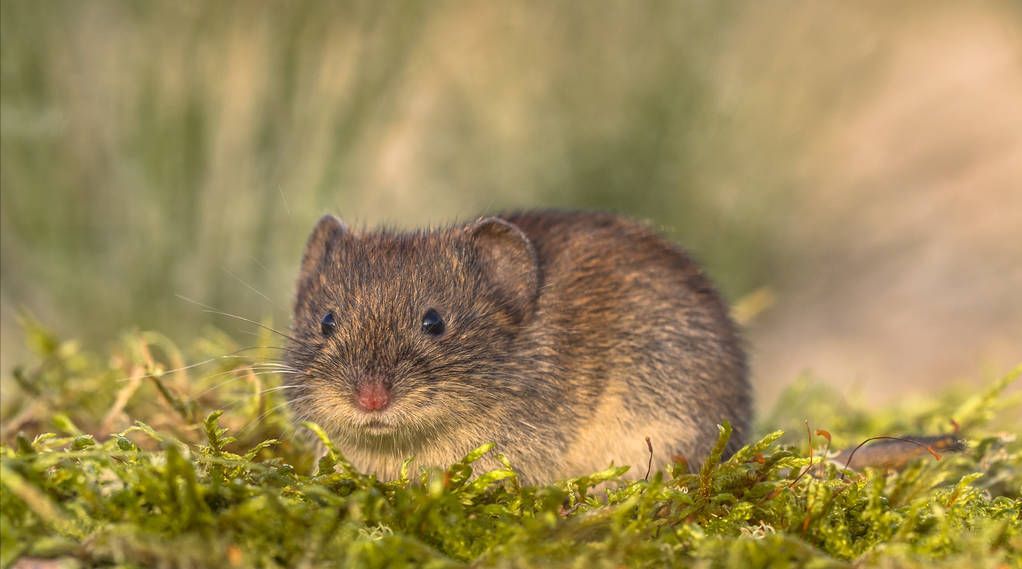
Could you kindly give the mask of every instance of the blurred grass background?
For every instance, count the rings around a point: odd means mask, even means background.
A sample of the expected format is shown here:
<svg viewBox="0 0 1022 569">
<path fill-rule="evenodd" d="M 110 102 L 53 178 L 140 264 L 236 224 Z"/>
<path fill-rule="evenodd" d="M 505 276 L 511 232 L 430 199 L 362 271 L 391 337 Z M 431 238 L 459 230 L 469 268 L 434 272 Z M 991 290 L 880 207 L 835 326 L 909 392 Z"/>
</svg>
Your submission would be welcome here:
<svg viewBox="0 0 1022 569">
<path fill-rule="evenodd" d="M 0 5 L 2 123 L 0 149 L 0 353 L 4 374 L 25 355 L 16 314 L 24 310 L 67 337 L 100 346 L 125 328 L 158 329 L 185 343 L 212 324 L 244 337 L 246 329 L 178 298 L 184 296 L 226 311 L 285 325 L 301 246 L 316 217 L 329 210 L 356 224 L 437 225 L 504 208 L 551 206 L 609 209 L 652 220 L 701 259 L 732 300 L 766 288 L 777 301 L 748 326 L 756 380 L 764 400 L 806 368 L 846 390 L 881 399 L 967 377 L 975 386 L 1022 361 L 1022 9 L 1017 2 L 811 3 L 733 1 L 544 3 L 436 2 L 95 2 L 4 0 Z"/>
</svg>

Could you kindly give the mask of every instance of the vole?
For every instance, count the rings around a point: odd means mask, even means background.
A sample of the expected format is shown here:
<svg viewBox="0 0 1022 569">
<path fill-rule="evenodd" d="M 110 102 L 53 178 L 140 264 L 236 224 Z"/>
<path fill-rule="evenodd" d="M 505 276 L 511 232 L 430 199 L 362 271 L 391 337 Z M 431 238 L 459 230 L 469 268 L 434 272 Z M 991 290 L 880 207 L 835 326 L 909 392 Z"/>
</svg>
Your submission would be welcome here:
<svg viewBox="0 0 1022 569">
<path fill-rule="evenodd" d="M 631 476 L 642 477 L 650 455 L 644 438 L 651 438 L 656 468 L 680 454 L 698 464 L 718 438 L 717 425 L 729 421 L 734 429 L 728 453 L 744 444 L 752 415 L 752 398 L 743 344 L 725 303 L 706 274 L 686 253 L 643 223 L 606 213 L 539 210 L 503 214 L 443 228 L 406 232 L 352 229 L 330 214 L 321 218 L 308 239 L 301 264 L 286 360 L 295 372 L 287 376 L 288 396 L 297 417 L 320 423 L 355 466 L 384 478 L 396 477 L 404 459 L 414 455 L 417 464 L 445 467 L 488 440 L 508 457 L 525 483 L 541 483 L 601 470 L 611 464 L 632 465 Z"/>
</svg>

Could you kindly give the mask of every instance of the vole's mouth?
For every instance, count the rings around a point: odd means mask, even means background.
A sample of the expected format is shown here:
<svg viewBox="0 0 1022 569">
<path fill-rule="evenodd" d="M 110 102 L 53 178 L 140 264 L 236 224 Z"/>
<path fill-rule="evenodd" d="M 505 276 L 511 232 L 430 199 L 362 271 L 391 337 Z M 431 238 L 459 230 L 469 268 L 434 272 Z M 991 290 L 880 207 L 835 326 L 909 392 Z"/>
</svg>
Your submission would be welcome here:
<svg viewBox="0 0 1022 569">
<path fill-rule="evenodd" d="M 340 434 L 348 444 L 373 453 L 388 453 L 400 455 L 402 459 L 411 454 L 416 454 L 421 446 L 437 439 L 448 435 L 449 426 L 442 420 L 429 420 L 417 414 L 412 416 L 404 409 L 394 410 L 388 409 L 382 412 L 366 413 L 356 413 L 348 416 L 348 421 L 343 427 Z"/>
<path fill-rule="evenodd" d="M 373 434 L 384 434 L 392 431 L 395 429 L 394 425 L 376 418 L 370 418 L 359 425 L 360 428 Z"/>
<path fill-rule="evenodd" d="M 354 433 L 360 433 L 364 435 L 381 436 L 385 436 L 396 434 L 402 428 L 402 423 L 400 418 L 387 410 L 383 412 L 363 413 L 356 412 L 350 427 Z"/>
</svg>

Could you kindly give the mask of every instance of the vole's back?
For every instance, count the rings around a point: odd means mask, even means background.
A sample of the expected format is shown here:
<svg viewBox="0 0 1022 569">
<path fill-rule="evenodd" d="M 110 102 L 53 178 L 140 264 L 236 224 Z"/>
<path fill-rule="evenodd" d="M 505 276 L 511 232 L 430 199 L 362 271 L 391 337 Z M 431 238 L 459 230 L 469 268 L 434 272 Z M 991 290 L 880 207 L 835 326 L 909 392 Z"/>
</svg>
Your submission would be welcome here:
<svg viewBox="0 0 1022 569">
<path fill-rule="evenodd" d="M 651 437 L 657 463 L 661 466 L 678 454 L 693 462 L 701 461 L 718 437 L 716 425 L 728 420 L 735 428 L 729 451 L 743 443 L 752 412 L 745 358 L 738 335 L 721 298 L 698 266 L 677 248 L 646 227 L 610 214 L 543 211 L 500 216 L 520 228 L 535 245 L 542 278 L 536 315 L 520 336 L 516 356 L 522 364 L 521 372 L 542 388 L 541 405 L 524 401 L 520 411 L 530 422 L 543 424 L 558 460 L 560 474 L 571 475 L 603 468 L 611 462 L 633 465 L 633 476 L 649 457 L 644 438 Z"/>
</svg>

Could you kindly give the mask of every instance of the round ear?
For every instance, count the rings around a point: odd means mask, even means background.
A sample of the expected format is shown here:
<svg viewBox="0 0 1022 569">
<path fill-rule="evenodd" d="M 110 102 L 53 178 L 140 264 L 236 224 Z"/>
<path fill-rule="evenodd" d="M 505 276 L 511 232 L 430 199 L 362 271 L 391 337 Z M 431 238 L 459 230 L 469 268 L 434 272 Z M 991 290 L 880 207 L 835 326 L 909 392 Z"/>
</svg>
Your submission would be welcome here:
<svg viewBox="0 0 1022 569">
<path fill-rule="evenodd" d="M 479 262 L 488 280 L 498 293 L 500 301 L 504 304 L 516 322 L 520 323 L 527 320 L 533 313 L 537 299 L 540 275 L 537 254 L 532 243 L 522 230 L 512 223 L 499 218 L 489 217 L 481 219 L 466 229 L 478 256 Z"/>
<path fill-rule="evenodd" d="M 320 218 L 307 240 L 301 266 L 301 270 L 303 275 L 308 273 L 325 260 L 330 254 L 338 238 L 348 234 L 347 226 L 338 218 L 330 214 L 326 214 Z"/>
</svg>

